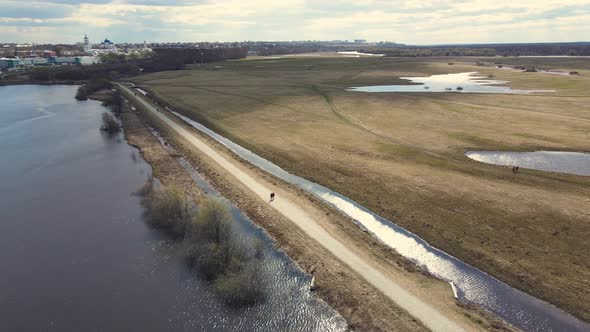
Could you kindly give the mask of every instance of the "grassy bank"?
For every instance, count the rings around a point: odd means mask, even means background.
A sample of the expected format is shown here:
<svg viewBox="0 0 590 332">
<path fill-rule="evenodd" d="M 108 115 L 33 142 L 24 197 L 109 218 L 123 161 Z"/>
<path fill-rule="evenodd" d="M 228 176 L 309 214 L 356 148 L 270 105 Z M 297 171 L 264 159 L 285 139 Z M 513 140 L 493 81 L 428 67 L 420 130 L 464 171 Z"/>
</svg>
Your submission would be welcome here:
<svg viewBox="0 0 590 332">
<path fill-rule="evenodd" d="M 585 237 L 590 231 L 587 212 L 590 208 L 589 178 L 527 170 L 515 178 L 508 169 L 472 162 L 462 155 L 467 150 L 587 150 L 589 115 L 585 106 L 588 100 L 586 92 L 590 85 L 586 69 L 581 68 L 579 77 L 517 72 L 476 65 L 471 59 L 454 59 L 454 65 L 434 59 L 328 59 L 299 58 L 276 61 L 245 61 L 226 63 L 222 70 L 198 69 L 141 76 L 134 81 L 149 88 L 173 107 L 191 118 L 202 119 L 227 136 L 291 172 L 334 189 L 414 232 L 432 244 L 522 290 L 553 303 L 586 320 L 590 319 L 586 298 L 590 296 L 590 262 L 586 254 L 590 249 Z M 474 70 L 510 82 L 514 88 L 555 89 L 558 93 L 535 95 L 389 94 L 350 93 L 342 88 L 373 84 L 399 84 L 398 76 L 414 76 Z M 551 68 L 560 69 L 559 63 L 551 62 Z"/>
<path fill-rule="evenodd" d="M 164 139 L 174 145 L 176 152 L 180 153 L 210 181 L 212 185 L 226 197 L 230 197 L 249 218 L 265 229 L 277 243 L 297 264 L 306 273 L 316 275 L 317 294 L 340 313 L 354 330 L 389 331 L 399 329 L 407 331 L 424 331 L 424 327 L 414 319 L 373 288 L 367 286 L 359 276 L 350 273 L 346 267 L 318 244 L 308 239 L 303 232 L 289 221 L 276 214 L 267 204 L 260 204 L 257 200 L 245 193 L 244 189 L 228 182 L 226 176 L 219 174 L 218 170 L 188 148 L 185 141 L 172 135 L 148 114 L 141 111 L 142 107 L 138 104 L 134 104 L 138 109 L 137 113 L 146 124 L 157 129 Z M 166 152 L 149 132 L 134 113 L 124 111 L 122 115 L 126 136 L 130 139 L 130 143 L 141 148 L 145 158 L 153 167 L 154 175 L 164 183 L 174 183 L 183 187 L 185 191 L 196 187 L 186 172 L 175 169 L 178 165 Z M 349 229 L 358 233 L 358 240 L 362 242 L 367 234 L 356 228 Z M 388 259 L 392 259 L 392 265 L 405 263 L 397 261 L 399 256 L 391 257 L 391 252 L 387 252 Z M 418 274 L 417 276 L 424 277 L 423 284 L 428 285 L 433 279 Z M 438 289 L 448 293 L 448 285 L 441 285 Z M 346 220 L 341 220 L 343 226 L 349 225 Z M 202 196 L 202 193 L 193 193 L 194 196 Z M 132 101 L 131 96 L 125 96 Z"/>
</svg>

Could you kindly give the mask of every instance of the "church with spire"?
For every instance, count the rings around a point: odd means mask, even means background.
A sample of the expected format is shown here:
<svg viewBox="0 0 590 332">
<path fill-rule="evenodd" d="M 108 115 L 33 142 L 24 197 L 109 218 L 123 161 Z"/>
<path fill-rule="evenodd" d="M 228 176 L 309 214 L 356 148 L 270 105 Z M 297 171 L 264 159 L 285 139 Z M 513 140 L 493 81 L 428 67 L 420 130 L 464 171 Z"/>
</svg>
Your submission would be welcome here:
<svg viewBox="0 0 590 332">
<path fill-rule="evenodd" d="M 85 34 L 84 39 L 83 45 L 83 49 L 85 53 L 91 53 L 92 51 L 92 46 L 89 41 L 87 34 Z"/>
</svg>

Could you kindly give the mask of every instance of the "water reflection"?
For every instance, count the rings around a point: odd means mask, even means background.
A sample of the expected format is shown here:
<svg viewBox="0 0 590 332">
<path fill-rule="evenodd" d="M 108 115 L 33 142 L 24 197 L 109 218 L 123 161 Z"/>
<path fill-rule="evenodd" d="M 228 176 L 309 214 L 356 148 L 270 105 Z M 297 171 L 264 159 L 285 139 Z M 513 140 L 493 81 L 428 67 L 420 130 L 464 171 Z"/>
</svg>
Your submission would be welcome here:
<svg viewBox="0 0 590 332">
<path fill-rule="evenodd" d="M 248 311 L 247 316 L 260 317 L 267 317 L 267 319 L 260 319 L 254 330 L 269 331 L 301 330 L 310 331 L 342 331 L 346 329 L 346 321 L 324 302 L 318 299 L 309 289 L 310 277 L 295 267 L 289 257 L 282 251 L 276 249 L 274 242 L 265 231 L 254 223 L 238 208 L 230 201 L 224 197 L 194 168 L 188 160 L 178 156 L 177 162 L 186 171 L 201 190 L 209 196 L 219 198 L 226 202 L 235 221 L 236 233 L 260 240 L 263 244 L 261 271 L 265 281 L 265 301 L 243 309 Z M 173 155 L 178 155 L 173 146 L 160 136 L 156 130 L 150 129 L 151 133 L 158 139 L 161 145 Z M 230 324 L 224 327 L 229 328 L 235 326 Z M 247 331 L 248 325 L 243 326 Z"/>
<path fill-rule="evenodd" d="M 459 297 L 486 307 L 510 323 L 526 331 L 590 331 L 590 325 L 579 320 L 557 307 L 515 289 L 485 273 L 430 245 L 421 238 L 390 221 L 377 215 L 361 205 L 346 197 L 325 187 L 289 173 L 278 166 L 218 134 L 204 126 L 172 110 L 172 113 L 193 127 L 211 137 L 250 163 L 274 175 L 311 193 L 350 217 L 361 227 L 369 231 L 378 239 L 404 256 L 413 260 L 419 265 L 424 267 L 433 274 L 447 281 L 452 281 L 457 288 Z"/>
<path fill-rule="evenodd" d="M 470 151 L 464 154 L 474 160 L 490 164 L 508 166 L 518 166 L 522 168 L 527 168 L 545 171 L 557 172 L 590 176 L 590 153 L 569 152 L 549 151 L 523 152 L 493 151 Z"/>
<path fill-rule="evenodd" d="M 101 113 L 106 109 L 95 101 L 78 102 L 74 98 L 77 86 L 0 86 L 0 152 L 5 162 L 0 162 L 0 264 L 2 271 L 0 286 L 0 317 L 3 331 L 256 331 L 282 330 L 339 331 L 346 326 L 341 317 L 307 290 L 308 277 L 296 268 L 283 253 L 268 247 L 264 269 L 272 277 L 268 299 L 261 305 L 242 308 L 228 308 L 208 283 L 204 282 L 186 267 L 181 244 L 170 240 L 144 225 L 139 197 L 129 194 L 140 188 L 151 170 L 134 148 L 126 144 L 122 136 L 108 138 L 99 131 Z M 39 104 L 54 116 L 39 118 Z"/>
<path fill-rule="evenodd" d="M 370 57 L 382 57 L 386 54 L 380 54 L 366 53 L 355 51 L 341 51 L 339 52 L 336 53 L 346 56 L 353 57 L 369 56 Z"/>
<path fill-rule="evenodd" d="M 553 90 L 525 90 L 513 89 L 507 86 L 500 86 L 509 82 L 507 81 L 495 80 L 482 76 L 478 76 L 476 72 L 459 73 L 438 75 L 434 75 L 427 77 L 401 77 L 401 79 L 409 80 L 413 84 L 407 85 L 381 85 L 369 86 L 351 87 L 346 91 L 365 92 L 444 92 L 467 93 L 496 93 L 521 94 L 551 92 L 556 92 Z"/>
</svg>

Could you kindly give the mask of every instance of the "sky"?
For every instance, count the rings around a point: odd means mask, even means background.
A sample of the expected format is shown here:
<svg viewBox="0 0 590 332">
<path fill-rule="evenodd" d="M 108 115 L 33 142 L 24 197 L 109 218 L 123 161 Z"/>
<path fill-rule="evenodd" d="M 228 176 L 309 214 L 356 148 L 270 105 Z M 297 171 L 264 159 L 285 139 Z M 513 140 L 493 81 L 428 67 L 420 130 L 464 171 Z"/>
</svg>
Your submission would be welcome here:
<svg viewBox="0 0 590 332">
<path fill-rule="evenodd" d="M 369 41 L 390 41 L 416 45 L 466 43 L 547 42 L 590 41 L 590 0 L 466 0 L 454 1 L 432 0 L 324 0 L 80 0 L 0 0 L 0 42 L 73 43 L 82 41 L 84 34 L 88 34 L 91 41 L 97 43 L 107 37 L 114 42 L 226 41 L 265 40 L 269 41 L 308 40 L 342 40 L 365 39 Z"/>
</svg>

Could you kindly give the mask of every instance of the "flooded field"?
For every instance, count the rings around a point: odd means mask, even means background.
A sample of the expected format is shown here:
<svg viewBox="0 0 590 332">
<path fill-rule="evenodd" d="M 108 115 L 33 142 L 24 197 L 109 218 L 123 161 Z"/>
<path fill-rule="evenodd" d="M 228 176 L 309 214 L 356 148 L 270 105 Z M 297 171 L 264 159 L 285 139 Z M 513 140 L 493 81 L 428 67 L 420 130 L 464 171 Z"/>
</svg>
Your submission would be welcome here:
<svg viewBox="0 0 590 332">
<path fill-rule="evenodd" d="M 358 57 L 362 56 L 366 56 L 383 57 L 384 55 L 385 54 L 380 54 L 366 53 L 355 51 L 341 51 L 336 53 L 346 56 Z"/>
<path fill-rule="evenodd" d="M 196 122 L 176 112 L 171 112 L 198 130 L 211 137 L 228 148 L 240 157 L 263 170 L 314 195 L 351 218 L 361 227 L 369 231 L 378 239 L 404 256 L 409 258 L 443 280 L 452 281 L 457 289 L 459 298 L 482 305 L 510 323 L 526 331 L 586 331 L 590 326 L 558 308 L 512 287 L 468 264 L 434 247 L 416 235 L 373 212 L 349 198 L 318 184 L 290 173 L 280 167 Z"/>
<path fill-rule="evenodd" d="M 132 194 L 146 181 L 152 170 L 139 156 L 137 149 L 128 145 L 122 135 L 108 136 L 99 131 L 101 113 L 106 109 L 97 101 L 77 101 L 73 98 L 77 86 L 14 86 L 0 88 L 0 100 L 4 101 L 0 113 L 0 151 L 7 162 L 0 163 L 3 180 L 0 185 L 0 263 L 2 267 L 2 280 L 0 284 L 0 315 L 3 331 L 101 331 L 124 330 L 147 331 L 260 331 L 277 330 L 342 331 L 346 326 L 344 320 L 332 309 L 308 291 L 309 277 L 296 268 L 285 254 L 275 249 L 271 240 L 259 229 L 255 227 L 234 207 L 231 212 L 241 221 L 236 225 L 241 231 L 264 240 L 264 273 L 268 278 L 268 291 L 264 302 L 256 305 L 240 308 L 228 307 L 208 283 L 199 278 L 198 272 L 187 268 L 181 242 L 173 240 L 145 226 L 139 197 Z"/>
<path fill-rule="evenodd" d="M 479 76 L 477 72 L 460 73 L 439 75 L 434 75 L 427 77 L 401 77 L 401 79 L 409 80 L 412 84 L 408 85 L 382 85 L 351 87 L 347 91 L 362 92 L 382 93 L 389 92 L 444 92 L 467 93 L 491 93 L 520 94 L 554 92 L 554 90 L 531 90 L 513 89 L 505 85 L 508 81 L 495 80 L 484 76 Z"/>
<path fill-rule="evenodd" d="M 554 172 L 590 176 L 590 153 L 569 152 L 549 151 L 521 152 L 495 151 L 470 151 L 465 154 L 468 158 L 481 162 L 495 165 L 510 166 L 517 166 L 521 168 L 526 168 Z"/>
</svg>

